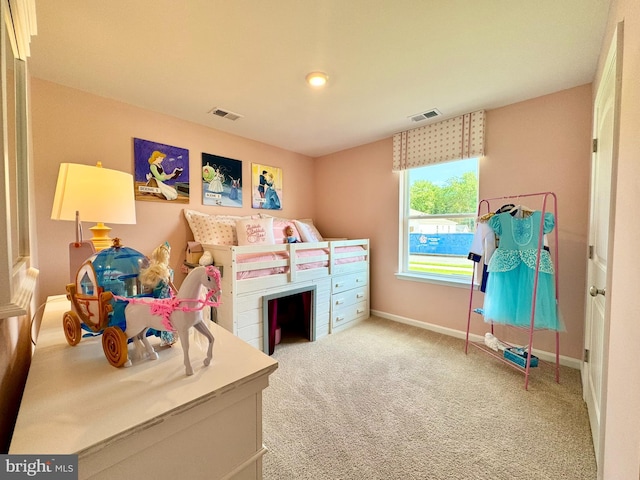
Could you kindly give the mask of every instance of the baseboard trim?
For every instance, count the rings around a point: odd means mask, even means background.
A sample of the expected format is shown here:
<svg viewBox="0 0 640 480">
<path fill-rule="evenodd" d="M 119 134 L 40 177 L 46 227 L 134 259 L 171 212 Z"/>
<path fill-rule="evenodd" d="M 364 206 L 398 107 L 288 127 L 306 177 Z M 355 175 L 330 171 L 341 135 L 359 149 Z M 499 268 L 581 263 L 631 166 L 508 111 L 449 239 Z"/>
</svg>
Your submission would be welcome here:
<svg viewBox="0 0 640 480">
<path fill-rule="evenodd" d="M 466 332 L 412 319 L 372 309 L 370 314 L 378 317 L 424 329 L 464 340 L 466 339 Z M 576 369 L 581 369 L 582 361 L 575 358 L 560 355 L 560 365 Z M 555 363 L 555 353 L 533 349 L 534 354 L 544 361 L 552 363 Z M 470 334 L 469 339 L 475 342 L 481 342 L 484 340 L 482 336 L 475 334 Z"/>
</svg>

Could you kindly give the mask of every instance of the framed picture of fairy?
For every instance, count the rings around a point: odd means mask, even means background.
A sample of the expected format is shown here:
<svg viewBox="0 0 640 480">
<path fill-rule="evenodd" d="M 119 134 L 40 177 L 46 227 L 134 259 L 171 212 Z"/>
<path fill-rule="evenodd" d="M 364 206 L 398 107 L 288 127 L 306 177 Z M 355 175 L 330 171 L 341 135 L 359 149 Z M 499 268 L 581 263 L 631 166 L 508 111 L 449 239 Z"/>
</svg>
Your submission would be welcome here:
<svg viewBox="0 0 640 480">
<path fill-rule="evenodd" d="M 189 203 L 189 150 L 142 139 L 134 138 L 135 199 L 139 200 L 161 202 Z"/>
<path fill-rule="evenodd" d="M 276 210 L 282 209 L 282 193 L 283 185 L 281 168 L 252 163 L 252 208 Z"/>
<path fill-rule="evenodd" d="M 234 207 L 242 207 L 243 202 L 242 195 L 242 161 L 206 153 L 202 153 L 202 181 L 203 205 Z"/>
</svg>

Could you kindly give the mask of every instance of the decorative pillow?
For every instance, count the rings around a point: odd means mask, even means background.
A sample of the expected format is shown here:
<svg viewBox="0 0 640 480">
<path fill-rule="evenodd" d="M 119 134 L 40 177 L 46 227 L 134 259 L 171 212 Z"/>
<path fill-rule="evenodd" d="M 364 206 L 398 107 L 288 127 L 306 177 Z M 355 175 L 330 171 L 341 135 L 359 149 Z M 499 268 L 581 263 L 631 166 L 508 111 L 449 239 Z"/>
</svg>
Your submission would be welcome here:
<svg viewBox="0 0 640 480">
<path fill-rule="evenodd" d="M 191 230 L 194 236 L 194 240 L 202 244 L 227 245 L 237 245 L 236 224 L 236 220 L 243 218 L 238 216 L 211 215 L 196 211 L 185 209 L 184 214 Z"/>
<path fill-rule="evenodd" d="M 291 227 L 293 231 L 292 236 L 296 238 L 300 242 L 302 242 L 302 239 L 298 230 L 293 220 L 284 219 L 273 217 L 273 232 L 274 240 L 275 244 L 287 243 L 287 236 L 284 230 L 288 227 Z"/>
<path fill-rule="evenodd" d="M 288 226 L 292 228 L 293 232 L 292 236 L 296 238 L 298 242 L 304 242 L 296 226 L 295 221 L 290 219 L 278 217 L 263 213 L 259 213 L 260 218 L 273 218 L 274 240 L 276 244 L 287 243 L 287 236 L 284 229 Z"/>
<path fill-rule="evenodd" d="M 268 218 L 250 219 L 245 218 L 236 221 L 236 226 L 238 245 L 271 245 L 275 244 L 273 232 L 273 217 Z"/>
<path fill-rule="evenodd" d="M 312 219 L 303 219 L 301 220 L 294 220 L 295 224 L 303 242 L 319 242 L 323 241 L 323 238 L 314 225 Z"/>
</svg>

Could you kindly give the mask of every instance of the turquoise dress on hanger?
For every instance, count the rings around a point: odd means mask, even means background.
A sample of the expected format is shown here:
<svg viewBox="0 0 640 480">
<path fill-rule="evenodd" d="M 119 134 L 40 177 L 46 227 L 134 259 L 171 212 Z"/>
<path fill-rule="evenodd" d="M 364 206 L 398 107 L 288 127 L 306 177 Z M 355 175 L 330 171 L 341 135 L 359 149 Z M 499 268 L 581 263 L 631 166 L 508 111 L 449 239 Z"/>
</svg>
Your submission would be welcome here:
<svg viewBox="0 0 640 480">
<path fill-rule="evenodd" d="M 529 216 L 520 219 L 507 212 L 494 215 L 489 219 L 488 224 L 497 235 L 499 242 L 498 247 L 491 257 L 488 267 L 489 273 L 483 306 L 485 321 L 530 328 L 531 320 L 533 293 L 542 212 L 536 211 Z M 539 267 L 534 326 L 537 329 L 563 330 L 563 324 L 559 314 L 555 289 L 554 270 L 551 255 L 542 247 Z M 544 213 L 543 234 L 551 233 L 556 222 L 552 213 Z"/>
</svg>

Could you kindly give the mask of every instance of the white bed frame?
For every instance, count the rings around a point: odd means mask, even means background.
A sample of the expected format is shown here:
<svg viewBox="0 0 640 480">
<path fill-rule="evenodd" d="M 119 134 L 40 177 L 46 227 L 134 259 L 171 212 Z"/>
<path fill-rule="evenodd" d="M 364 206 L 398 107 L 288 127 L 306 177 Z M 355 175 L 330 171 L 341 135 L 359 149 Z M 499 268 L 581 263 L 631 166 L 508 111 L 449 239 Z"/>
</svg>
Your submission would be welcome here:
<svg viewBox="0 0 640 480">
<path fill-rule="evenodd" d="M 312 340 L 332 333 L 369 317 L 370 310 L 369 293 L 369 239 L 352 240 L 330 240 L 321 242 L 252 246 L 224 246 L 203 244 L 203 249 L 212 253 L 215 265 L 222 269 L 222 304 L 217 310 L 217 323 L 258 349 L 268 351 L 263 342 L 263 297 L 286 296 L 288 291 L 314 290 L 314 308 L 312 314 Z M 286 258 L 276 260 L 241 263 L 237 260 L 239 255 L 250 253 L 263 253 L 268 252 L 287 253 Z M 237 273 L 275 267 L 285 267 L 286 273 L 237 280 Z M 300 264 L 322 262 L 328 266 L 300 270 Z M 321 250 L 328 252 L 313 256 L 299 256 L 303 250 Z M 345 252 L 339 251 L 340 247 L 359 246 L 362 250 Z M 363 257 L 348 263 L 339 263 L 340 260 Z"/>
</svg>

